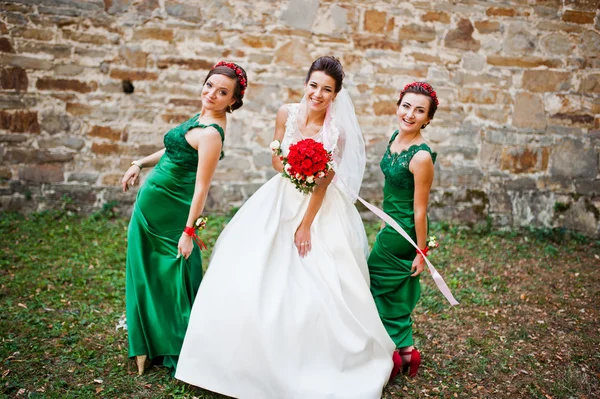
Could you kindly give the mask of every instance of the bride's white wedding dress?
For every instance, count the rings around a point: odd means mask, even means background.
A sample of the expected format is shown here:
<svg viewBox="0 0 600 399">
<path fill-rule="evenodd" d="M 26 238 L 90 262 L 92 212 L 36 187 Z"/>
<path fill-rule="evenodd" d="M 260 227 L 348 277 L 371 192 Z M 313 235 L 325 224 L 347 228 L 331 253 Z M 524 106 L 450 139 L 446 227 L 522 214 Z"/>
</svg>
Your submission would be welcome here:
<svg viewBox="0 0 600 399">
<path fill-rule="evenodd" d="M 360 216 L 351 200 L 334 184 L 329 185 L 322 205 L 311 227 L 312 251 L 301 259 L 294 244 L 294 234 L 305 213 L 310 197 L 297 191 L 291 182 L 277 174 L 258 190 L 242 207 L 221 234 L 215 247 L 213 257 L 196 297 L 175 375 L 180 380 L 216 392 L 243 399 L 378 399 L 390 375 L 394 345 L 381 322 L 369 289 L 369 275 L 366 262 L 367 240 Z M 296 120 L 299 104 L 290 105 L 282 149 L 286 156 L 290 144 L 304 138 L 297 128 Z M 322 132 L 312 138 L 322 141 Z"/>
</svg>

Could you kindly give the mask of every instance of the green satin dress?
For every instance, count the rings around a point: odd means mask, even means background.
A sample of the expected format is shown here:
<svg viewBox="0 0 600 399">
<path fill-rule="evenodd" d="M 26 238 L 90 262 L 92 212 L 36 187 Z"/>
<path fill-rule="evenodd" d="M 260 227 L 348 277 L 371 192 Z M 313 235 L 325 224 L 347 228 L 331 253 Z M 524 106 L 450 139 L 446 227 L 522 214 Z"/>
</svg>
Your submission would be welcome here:
<svg viewBox="0 0 600 399">
<path fill-rule="evenodd" d="M 162 356 L 164 366 L 175 368 L 187 327 L 193 302 L 202 278 L 202 262 L 200 250 L 196 244 L 188 259 L 176 258 L 178 242 L 187 221 L 195 186 L 198 163 L 198 152 L 185 140 L 185 135 L 191 128 L 212 126 L 219 132 L 224 142 L 224 130 L 216 124 L 204 125 L 197 123 L 197 115 L 168 132 L 164 137 L 165 153 L 149 175 L 138 193 L 129 225 L 126 270 L 126 312 L 129 348 L 128 356 L 148 355 L 151 360 Z"/>
<path fill-rule="evenodd" d="M 377 236 L 368 261 L 372 293 L 381 319 L 388 333 L 398 348 L 414 345 L 412 330 L 413 322 L 411 316 L 421 293 L 419 276 L 411 277 L 411 269 L 416 253 L 415 248 L 391 227 L 387 223 Z M 414 177 L 409 168 L 410 161 L 418 151 L 426 151 L 430 153 L 434 163 L 437 156 L 426 143 L 414 145 L 399 153 L 392 153 L 389 148 L 399 131 L 395 131 L 380 164 L 381 169 L 385 177 L 383 206 L 383 210 L 395 220 L 412 238 L 417 242 L 414 219 Z"/>
</svg>

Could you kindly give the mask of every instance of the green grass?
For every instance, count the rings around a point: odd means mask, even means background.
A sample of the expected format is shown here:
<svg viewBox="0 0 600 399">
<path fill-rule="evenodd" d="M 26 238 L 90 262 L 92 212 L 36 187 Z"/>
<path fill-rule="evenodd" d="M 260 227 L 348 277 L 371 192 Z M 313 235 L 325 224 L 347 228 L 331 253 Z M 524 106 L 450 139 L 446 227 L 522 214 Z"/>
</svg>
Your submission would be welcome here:
<svg viewBox="0 0 600 399">
<path fill-rule="evenodd" d="M 439 224 L 431 227 L 442 245 L 430 257 L 461 304 L 450 308 L 427 275 L 422 277 L 423 294 L 415 313 L 415 337 L 424 359 L 418 378 L 413 379 L 399 378 L 385 390 L 385 398 L 415 397 L 420 398 L 598 398 L 600 390 L 600 273 L 600 244 L 567 231 L 538 230 L 501 232 L 486 228 L 467 230 L 456 226 Z M 92 216 L 83 216 L 66 212 L 49 212 L 25 216 L 9 213 L 0 214 L 0 360 L 0 393 L 3 397 L 60 398 L 217 398 L 221 397 L 173 380 L 164 368 L 155 367 L 141 377 L 137 376 L 134 365 L 126 356 L 126 331 L 117 327 L 124 314 L 124 282 L 127 220 L 116 217 L 112 204 Z M 203 237 L 211 249 L 229 216 L 212 217 Z M 366 223 L 370 243 L 377 233 L 379 223 Z"/>
</svg>

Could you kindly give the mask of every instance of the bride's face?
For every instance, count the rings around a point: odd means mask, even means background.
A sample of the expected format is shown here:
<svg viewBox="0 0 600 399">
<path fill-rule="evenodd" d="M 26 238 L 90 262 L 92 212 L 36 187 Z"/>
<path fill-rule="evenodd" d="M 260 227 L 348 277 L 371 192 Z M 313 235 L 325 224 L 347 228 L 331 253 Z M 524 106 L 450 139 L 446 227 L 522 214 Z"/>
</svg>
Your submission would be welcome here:
<svg viewBox="0 0 600 399">
<path fill-rule="evenodd" d="M 336 95 L 335 90 L 335 80 L 321 71 L 314 71 L 311 75 L 307 83 L 305 83 L 305 88 L 306 100 L 308 108 L 314 111 L 321 111 L 326 110 L 330 103 L 334 100 Z"/>
</svg>

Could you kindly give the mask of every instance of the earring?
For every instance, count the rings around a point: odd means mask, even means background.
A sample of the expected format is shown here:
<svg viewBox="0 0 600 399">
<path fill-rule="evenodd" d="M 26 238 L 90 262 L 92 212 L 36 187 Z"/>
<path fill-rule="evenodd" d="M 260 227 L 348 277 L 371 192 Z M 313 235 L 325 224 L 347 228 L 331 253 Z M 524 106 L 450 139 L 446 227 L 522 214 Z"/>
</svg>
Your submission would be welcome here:
<svg viewBox="0 0 600 399">
<path fill-rule="evenodd" d="M 232 113 L 232 110 L 231 105 L 228 105 L 227 108 L 227 112 Z"/>
<path fill-rule="evenodd" d="M 426 124 L 422 125 L 422 128 L 420 129 L 425 129 L 429 124 L 429 122 Z"/>
</svg>

